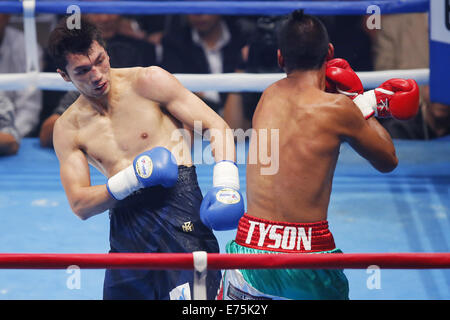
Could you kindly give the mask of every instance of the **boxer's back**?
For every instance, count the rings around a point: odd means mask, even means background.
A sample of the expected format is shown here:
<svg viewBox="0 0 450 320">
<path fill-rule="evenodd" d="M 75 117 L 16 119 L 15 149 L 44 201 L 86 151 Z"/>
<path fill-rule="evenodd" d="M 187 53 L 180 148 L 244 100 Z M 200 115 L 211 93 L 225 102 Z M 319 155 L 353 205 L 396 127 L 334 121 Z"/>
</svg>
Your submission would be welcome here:
<svg viewBox="0 0 450 320">
<path fill-rule="evenodd" d="M 339 125 L 335 124 L 339 111 L 339 96 L 326 93 L 313 86 L 297 86 L 296 82 L 284 78 L 267 89 L 261 98 L 253 118 L 253 128 L 256 135 L 264 129 L 273 130 L 279 130 L 279 141 L 269 141 L 269 143 L 278 143 L 278 146 L 267 147 L 267 151 L 278 147 L 279 155 L 278 171 L 272 175 L 261 175 L 261 169 L 265 166 L 259 162 L 255 164 L 247 164 L 247 187 L 248 211 L 250 215 L 270 220 L 293 222 L 310 222 L 322 220 L 326 220 L 334 171 L 338 157 L 340 144 Z M 252 143 L 257 143 L 256 139 L 252 139 Z"/>
</svg>

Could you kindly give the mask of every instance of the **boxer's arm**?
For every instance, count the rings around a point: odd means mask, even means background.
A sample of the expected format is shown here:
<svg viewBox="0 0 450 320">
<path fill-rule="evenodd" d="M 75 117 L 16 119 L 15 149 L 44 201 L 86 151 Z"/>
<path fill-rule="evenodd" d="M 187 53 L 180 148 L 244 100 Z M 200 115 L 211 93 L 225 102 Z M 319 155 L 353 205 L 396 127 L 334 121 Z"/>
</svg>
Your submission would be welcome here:
<svg viewBox="0 0 450 320">
<path fill-rule="evenodd" d="M 74 213 L 83 220 L 95 215 L 103 212 L 111 208 L 116 201 L 112 199 L 107 190 L 106 185 L 91 186 L 89 166 L 86 158 L 84 154 L 76 145 L 74 135 L 71 131 L 64 128 L 64 124 L 58 119 L 55 124 L 54 129 L 54 136 L 53 141 L 55 151 L 60 163 L 60 171 L 61 181 L 66 193 L 70 205 Z"/>
<path fill-rule="evenodd" d="M 224 160 L 235 161 L 235 152 L 234 137 L 228 125 L 221 117 L 196 95 L 184 87 L 175 76 L 161 68 L 153 66 L 144 69 L 138 79 L 138 90 L 146 97 L 163 105 L 171 115 L 177 119 L 190 129 L 196 129 L 200 123 L 202 131 L 209 130 L 211 134 L 211 143 L 214 157 L 216 162 Z M 194 125 L 197 121 L 197 126 Z"/>
<path fill-rule="evenodd" d="M 396 168 L 398 161 L 393 143 L 391 138 L 387 131 L 383 128 L 375 118 L 366 120 L 357 106 L 349 98 L 343 97 L 339 101 L 341 112 L 338 122 L 340 126 L 341 134 L 343 140 L 348 142 L 354 150 L 364 158 L 369 161 L 374 168 L 381 172 L 390 172 Z"/>
</svg>

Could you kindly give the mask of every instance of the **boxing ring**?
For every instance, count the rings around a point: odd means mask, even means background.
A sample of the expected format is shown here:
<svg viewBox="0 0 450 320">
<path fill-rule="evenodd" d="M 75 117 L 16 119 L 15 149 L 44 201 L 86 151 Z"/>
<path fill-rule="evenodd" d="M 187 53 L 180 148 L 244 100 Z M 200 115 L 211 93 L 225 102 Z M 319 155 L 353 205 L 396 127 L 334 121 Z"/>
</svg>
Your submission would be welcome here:
<svg viewBox="0 0 450 320">
<path fill-rule="evenodd" d="M 287 266 L 299 268 L 344 268 L 350 283 L 350 299 L 450 299 L 450 140 L 442 139 L 431 141 L 394 141 L 400 165 L 390 174 L 380 174 L 347 145 L 343 143 L 336 171 L 329 209 L 329 224 L 337 245 L 345 253 L 341 255 L 284 255 L 280 260 L 264 255 L 241 256 L 224 254 L 226 242 L 234 238 L 236 230 L 215 232 L 222 253 L 208 255 L 207 259 L 201 254 L 196 263 L 192 254 L 105 254 L 109 249 L 109 219 L 107 214 L 97 215 L 85 221 L 78 219 L 71 211 L 59 178 L 59 165 L 53 150 L 42 149 L 37 138 L 24 138 L 17 155 L 0 158 L 0 270 L 0 299 L 101 299 L 105 267 L 126 267 L 140 268 L 212 268 L 217 269 L 238 268 L 283 268 Z M 176 75 L 190 90 L 211 89 L 222 91 L 243 91 L 262 90 L 270 83 L 283 76 L 278 74 L 256 75 Z M 19 89 L 31 86 L 41 89 L 67 90 L 71 88 L 55 74 L 43 74 L 34 69 L 31 57 L 27 74 L 0 75 L 0 90 Z M 94 2 L 86 3 L 78 2 L 83 12 L 137 13 L 135 5 L 140 9 L 139 13 L 175 13 L 167 8 L 155 10 L 170 2 L 128 2 L 117 7 Z M 30 6 L 7 1 L 0 3 L 0 12 L 24 13 L 25 19 L 33 19 L 33 12 L 66 12 L 68 2 L 37 2 Z M 386 79 L 394 76 L 414 78 L 421 84 L 428 83 L 428 70 L 421 69 L 359 74 L 366 88 L 374 87 Z M 390 12 L 426 12 L 426 1 L 399 1 L 389 7 L 386 1 L 374 1 Z M 265 4 L 274 12 L 283 14 L 302 6 L 317 14 L 317 4 L 305 2 L 282 2 Z M 200 188 L 204 195 L 212 184 L 212 165 L 196 164 Z M 219 8 L 207 1 L 190 7 L 196 13 L 222 13 Z M 80 288 L 69 287 L 68 280 L 74 273 L 73 265 L 80 268 Z M 92 167 L 91 184 L 104 184 L 107 180 Z M 245 164 L 238 164 L 239 168 L 241 189 L 245 200 Z M 230 2 L 230 7 L 241 5 L 257 8 L 259 2 Z M 353 3 L 351 14 L 361 14 L 363 6 Z M 169 9 L 186 12 L 187 1 Z M 334 13 L 350 9 L 345 0 L 339 10 L 333 6 Z M 28 41 L 34 38 L 29 25 L 27 36 Z M 237 146 L 247 152 L 249 146 L 244 143 Z M 374 285 L 370 282 L 376 274 L 379 281 Z M 256 14 L 268 14 L 267 7 L 265 13 L 252 11 Z"/>
<path fill-rule="evenodd" d="M 337 167 L 329 213 L 329 223 L 337 244 L 346 254 L 370 253 L 383 255 L 373 257 L 357 256 L 353 266 L 348 264 L 345 271 L 350 283 L 350 299 L 450 299 L 450 270 L 444 269 L 443 264 L 449 267 L 450 228 L 450 140 L 426 141 L 395 141 L 400 163 L 397 169 L 389 174 L 381 175 L 346 145 L 342 146 L 340 159 Z M 68 256 L 59 261 L 61 270 L 22 270 L 33 264 L 45 269 L 49 268 L 42 256 L 28 260 L 23 257 L 11 256 L 9 268 L 20 268 L 0 270 L 0 299 L 101 299 L 104 270 L 98 268 L 112 262 L 105 259 L 95 260 L 97 265 L 86 265 L 92 269 L 81 269 L 81 289 L 67 289 L 66 282 L 70 275 L 66 269 L 71 265 L 83 264 L 75 254 L 100 254 L 108 251 L 109 221 L 107 214 L 97 215 L 83 222 L 71 212 L 59 179 L 59 167 L 54 151 L 40 148 L 38 139 L 28 138 L 23 141 L 18 155 L 0 158 L 0 253 L 74 254 L 73 259 Z M 212 167 L 208 165 L 197 165 L 200 187 L 205 194 L 212 182 Z M 378 263 L 381 269 L 381 289 L 367 289 L 367 280 L 370 275 L 366 268 Z M 437 269 L 423 270 L 430 268 L 423 265 L 411 271 L 407 268 L 420 262 L 420 253 L 448 253 L 430 260 Z M 223 254 L 226 242 L 235 237 L 235 230 L 215 232 Z M 106 179 L 93 168 L 92 173 L 92 184 L 106 183 Z M 412 253 L 414 257 L 407 256 L 409 260 L 394 260 L 389 254 Z M 245 166 L 240 165 L 240 177 L 241 189 L 245 191 Z M 351 262 L 331 261 L 340 265 Z M 0 267 L 5 261 L 0 254 Z M 167 264 L 174 259 L 159 261 Z M 226 265 L 225 257 L 221 262 Z M 353 269 L 356 265 L 362 269 Z M 406 270 L 394 270 L 393 267 Z"/>
</svg>

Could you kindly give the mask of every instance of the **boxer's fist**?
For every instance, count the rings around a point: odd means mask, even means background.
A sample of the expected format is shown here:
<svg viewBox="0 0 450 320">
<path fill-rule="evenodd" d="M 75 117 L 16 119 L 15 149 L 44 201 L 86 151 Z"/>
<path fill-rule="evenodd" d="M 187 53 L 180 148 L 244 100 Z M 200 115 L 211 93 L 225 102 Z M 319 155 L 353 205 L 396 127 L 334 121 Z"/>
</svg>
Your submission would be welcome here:
<svg viewBox="0 0 450 320">
<path fill-rule="evenodd" d="M 390 79 L 375 89 L 366 92 L 362 95 L 358 96 L 354 101 L 362 111 L 367 120 L 367 118 L 373 115 L 380 118 L 385 118 L 392 117 L 401 120 L 407 120 L 412 118 L 418 113 L 420 97 L 418 85 L 413 79 Z"/>
<path fill-rule="evenodd" d="M 148 151 L 143 152 L 134 159 L 133 164 L 134 171 L 137 178 L 142 187 L 149 187 L 157 185 L 161 185 L 167 188 L 174 186 L 178 178 L 178 166 L 174 157 L 170 151 L 163 147 L 156 147 Z"/>
<path fill-rule="evenodd" d="M 214 230 L 231 230 L 236 228 L 240 219 L 244 213 L 244 204 L 242 196 L 240 192 L 232 188 L 220 187 L 214 187 L 205 195 L 200 208 L 200 218 L 204 225 Z"/>
<path fill-rule="evenodd" d="M 415 80 L 409 79 L 408 80 L 402 79 L 390 79 L 374 90 L 377 102 L 377 105 L 375 109 L 376 116 L 382 118 L 392 117 L 401 120 L 407 120 L 413 118 L 418 112 L 420 98 L 418 85 Z"/>
<path fill-rule="evenodd" d="M 243 197 L 239 191 L 240 186 L 239 181 L 238 167 L 233 161 L 220 161 L 214 166 L 213 179 L 213 187 L 205 196 L 202 202 L 200 210 L 200 217 L 202 222 L 208 227 L 214 230 L 231 230 L 237 228 L 239 220 L 243 215 L 245 210 Z"/>
<path fill-rule="evenodd" d="M 335 58 L 327 62 L 326 69 L 326 91 L 330 93 L 340 93 L 345 95 L 353 99 L 364 92 L 363 86 L 361 81 L 356 73 L 352 69 L 347 61 L 339 58 Z"/>
<path fill-rule="evenodd" d="M 122 170 L 107 180 L 106 186 L 108 191 L 113 198 L 120 201 L 138 189 L 159 185 L 166 187 L 171 187 L 176 184 L 178 177 L 178 166 L 175 158 L 168 149 L 161 147 L 156 147 L 140 154 L 134 159 L 133 164 Z"/>
</svg>

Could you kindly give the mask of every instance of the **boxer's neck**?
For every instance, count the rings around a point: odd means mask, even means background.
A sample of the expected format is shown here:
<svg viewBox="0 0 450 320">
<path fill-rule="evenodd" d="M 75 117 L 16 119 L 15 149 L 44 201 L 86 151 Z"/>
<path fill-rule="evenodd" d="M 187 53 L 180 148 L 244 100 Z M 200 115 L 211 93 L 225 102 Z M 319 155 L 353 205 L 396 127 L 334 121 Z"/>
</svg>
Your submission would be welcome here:
<svg viewBox="0 0 450 320">
<path fill-rule="evenodd" d="M 320 69 L 318 70 L 314 70 L 302 71 L 298 70 L 287 73 L 287 78 L 292 81 L 296 82 L 298 86 L 303 87 L 316 87 L 322 90 L 326 89 L 325 88 L 325 75 L 324 70 Z"/>
<path fill-rule="evenodd" d="M 86 98 L 90 103 L 94 110 L 95 110 L 101 115 L 106 115 L 110 109 L 109 104 L 108 94 L 99 98 L 87 97 L 86 95 Z"/>
</svg>

